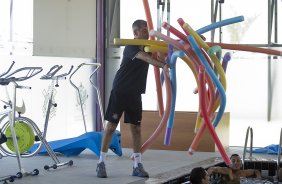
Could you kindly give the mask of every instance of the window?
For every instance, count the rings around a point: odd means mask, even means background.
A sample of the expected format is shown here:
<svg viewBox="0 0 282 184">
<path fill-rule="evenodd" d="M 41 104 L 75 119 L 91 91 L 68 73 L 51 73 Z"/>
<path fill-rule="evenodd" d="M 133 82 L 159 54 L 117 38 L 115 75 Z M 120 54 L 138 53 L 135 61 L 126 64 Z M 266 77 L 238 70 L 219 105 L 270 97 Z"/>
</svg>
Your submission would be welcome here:
<svg viewBox="0 0 282 184">
<path fill-rule="evenodd" d="M 0 20 L 1 24 L 0 31 L 0 55 L 14 54 L 21 55 L 32 55 L 33 27 L 33 0 L 26 0 L 22 1 L 20 0 L 10 1 L 6 0 L 2 0 L 0 3 Z"/>
</svg>

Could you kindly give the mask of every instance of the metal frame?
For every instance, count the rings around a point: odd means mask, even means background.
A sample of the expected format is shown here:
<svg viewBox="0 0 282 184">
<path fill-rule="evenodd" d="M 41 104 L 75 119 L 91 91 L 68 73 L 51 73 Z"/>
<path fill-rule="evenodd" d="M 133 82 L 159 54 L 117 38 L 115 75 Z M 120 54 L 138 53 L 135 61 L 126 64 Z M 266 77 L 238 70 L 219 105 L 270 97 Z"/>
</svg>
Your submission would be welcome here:
<svg viewBox="0 0 282 184">
<path fill-rule="evenodd" d="M 272 47 L 282 47 L 282 44 L 277 43 L 278 41 L 278 5 L 277 0 L 268 0 L 268 24 L 267 22 L 268 30 L 268 37 L 267 44 L 243 44 L 248 46 L 263 47 L 271 48 Z M 272 66 L 271 64 L 272 60 L 277 58 L 277 56 L 273 56 L 269 55 L 268 58 L 268 63 L 267 72 L 268 70 L 267 79 L 267 86 L 268 84 L 267 93 L 267 121 L 271 121 L 272 102 L 273 98 L 272 96 L 273 92 L 274 84 L 272 78 Z M 219 21 L 221 21 L 221 13 L 222 9 L 221 6 L 223 2 L 224 4 L 224 0 L 216 0 L 211 0 L 211 23 L 216 22 L 217 16 L 217 12 L 219 11 Z M 211 41 L 214 42 L 214 39 L 215 31 L 211 31 Z M 222 32 L 220 28 L 219 30 L 219 43 L 221 43 L 221 36 Z M 218 8 L 219 5 L 219 9 Z"/>
</svg>

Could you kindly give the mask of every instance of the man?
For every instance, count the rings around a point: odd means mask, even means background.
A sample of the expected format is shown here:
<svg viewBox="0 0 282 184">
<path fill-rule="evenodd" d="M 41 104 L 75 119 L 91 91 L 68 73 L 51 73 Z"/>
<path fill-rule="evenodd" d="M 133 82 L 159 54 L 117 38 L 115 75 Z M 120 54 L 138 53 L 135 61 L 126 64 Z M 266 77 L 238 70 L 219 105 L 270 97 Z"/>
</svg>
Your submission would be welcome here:
<svg viewBox="0 0 282 184">
<path fill-rule="evenodd" d="M 141 94 L 145 93 L 149 63 L 158 67 L 164 67 L 165 63 L 159 61 L 153 58 L 143 50 L 144 46 L 128 45 L 124 48 L 123 57 L 120 67 L 115 76 L 107 110 L 104 119 L 108 121 L 104 131 L 101 148 L 101 152 L 96 171 L 99 178 L 106 178 L 107 176 L 105 164 L 105 159 L 113 133 L 114 133 L 122 115 L 124 112 L 124 122 L 130 124 L 130 129 L 132 134 L 133 148 L 133 158 L 134 162 L 132 175 L 140 177 L 149 177 L 148 173 L 145 171 L 141 162 L 141 155 L 140 151 L 141 147 L 141 127 L 140 127 L 142 116 L 142 107 Z M 147 22 L 143 20 L 136 20 L 132 25 L 133 35 L 134 33 L 134 39 L 148 39 L 149 37 Z"/>
<path fill-rule="evenodd" d="M 230 156 L 231 163 L 229 167 L 210 167 L 208 170 L 209 175 L 218 173 L 219 174 L 223 175 L 222 176 L 223 183 L 232 184 L 240 184 L 240 178 L 252 177 L 256 178 L 261 179 L 261 172 L 255 169 L 251 169 L 241 170 L 242 164 L 240 156 L 238 154 L 234 154 Z"/>
<path fill-rule="evenodd" d="M 207 172 L 204 168 L 200 167 L 195 167 L 197 168 L 193 168 L 190 174 L 190 183 L 193 184 L 209 184 L 209 176 Z"/>
</svg>

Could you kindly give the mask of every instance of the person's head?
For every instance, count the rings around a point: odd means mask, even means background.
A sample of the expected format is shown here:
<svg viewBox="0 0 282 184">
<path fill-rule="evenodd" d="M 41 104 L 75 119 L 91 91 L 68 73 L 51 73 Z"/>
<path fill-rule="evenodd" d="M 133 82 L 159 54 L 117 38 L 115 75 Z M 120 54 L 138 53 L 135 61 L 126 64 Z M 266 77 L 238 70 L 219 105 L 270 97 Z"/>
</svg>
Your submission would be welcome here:
<svg viewBox="0 0 282 184">
<path fill-rule="evenodd" d="M 139 39 L 148 39 L 149 37 L 147 22 L 144 20 L 137 20 L 133 22 L 132 26 L 132 30 L 134 34 L 134 38 Z"/>
<path fill-rule="evenodd" d="M 207 172 L 204 168 L 200 167 L 195 167 L 197 168 L 193 168 L 190 174 L 190 182 L 193 184 L 208 184 L 209 182 L 209 177 Z"/>
<path fill-rule="evenodd" d="M 230 159 L 231 163 L 229 167 L 233 170 L 240 170 L 242 166 L 242 164 L 240 156 L 237 154 L 232 154 L 230 157 Z"/>
</svg>

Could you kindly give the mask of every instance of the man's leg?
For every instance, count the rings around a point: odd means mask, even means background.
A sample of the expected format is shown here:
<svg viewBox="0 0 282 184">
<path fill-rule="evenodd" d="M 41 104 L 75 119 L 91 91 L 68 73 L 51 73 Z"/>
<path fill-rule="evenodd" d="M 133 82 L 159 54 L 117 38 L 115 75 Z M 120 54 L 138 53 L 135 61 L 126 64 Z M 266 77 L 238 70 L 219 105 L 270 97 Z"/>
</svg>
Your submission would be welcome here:
<svg viewBox="0 0 282 184">
<path fill-rule="evenodd" d="M 136 153 L 140 153 L 141 147 L 141 126 L 139 125 L 130 124 L 131 131 L 132 135 L 133 145 L 133 152 Z"/>
<path fill-rule="evenodd" d="M 102 178 L 106 178 L 107 176 L 105 165 L 106 154 L 107 154 L 109 146 L 111 142 L 113 133 L 114 133 L 118 124 L 109 122 L 106 125 L 103 136 L 101 146 L 101 150 L 100 157 L 98 162 L 96 171 L 97 173 L 97 177 Z"/>
<path fill-rule="evenodd" d="M 102 140 L 101 149 L 102 152 L 108 152 L 108 149 L 112 139 L 112 136 L 116 129 L 118 124 L 109 122 L 107 122 L 104 132 Z"/>
<path fill-rule="evenodd" d="M 148 173 L 145 171 L 141 162 L 141 127 L 140 125 L 136 125 L 130 124 L 131 131 L 132 135 L 133 143 L 133 159 L 134 159 L 133 174 L 131 175 L 135 176 L 144 177 L 149 177 Z"/>
</svg>

